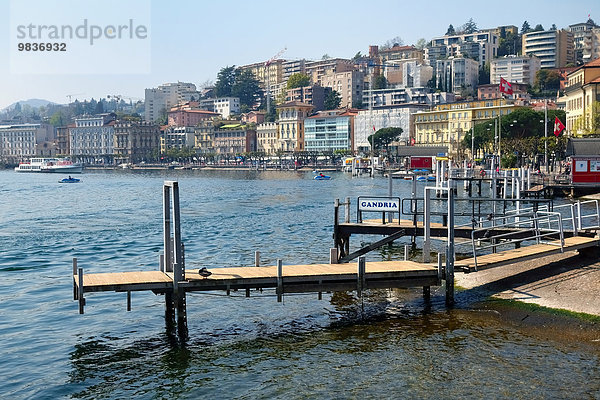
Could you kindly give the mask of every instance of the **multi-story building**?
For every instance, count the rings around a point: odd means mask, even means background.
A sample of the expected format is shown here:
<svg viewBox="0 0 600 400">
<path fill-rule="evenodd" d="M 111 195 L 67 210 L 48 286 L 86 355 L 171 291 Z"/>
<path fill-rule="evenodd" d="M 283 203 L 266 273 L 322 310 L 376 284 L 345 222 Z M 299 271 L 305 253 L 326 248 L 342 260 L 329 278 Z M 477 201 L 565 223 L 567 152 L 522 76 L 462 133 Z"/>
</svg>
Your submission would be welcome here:
<svg viewBox="0 0 600 400">
<path fill-rule="evenodd" d="M 444 60 L 436 60 L 436 76 L 437 88 L 442 91 L 451 92 L 458 94 L 473 94 L 477 86 L 479 75 L 479 65 L 477 61 L 469 58 L 460 57 L 462 58 L 451 58 Z"/>
<path fill-rule="evenodd" d="M 368 153 L 371 147 L 369 142 L 368 137 L 380 129 L 391 127 L 398 127 L 404 129 L 398 141 L 395 145 L 410 143 L 410 139 L 414 137 L 412 119 L 412 115 L 423 108 L 416 106 L 408 106 L 406 107 L 401 107 L 385 108 L 369 110 L 359 110 L 354 121 L 354 140 L 353 151 L 357 152 Z"/>
<path fill-rule="evenodd" d="M 459 153 L 462 141 L 468 131 L 473 128 L 475 124 L 500 116 L 509 115 L 517 106 L 513 104 L 509 104 L 503 99 L 466 102 L 438 105 L 430 111 L 421 111 L 414 114 L 415 134 L 415 144 L 422 146 L 448 146 L 449 156 L 456 157 Z"/>
<path fill-rule="evenodd" d="M 277 106 L 277 109 L 279 117 L 278 122 L 277 149 L 285 152 L 304 151 L 304 121 L 314 107 L 305 103 L 295 102 L 289 102 Z"/>
<path fill-rule="evenodd" d="M 424 58 L 424 51 L 416 48 L 413 46 L 402 46 L 398 45 L 384 50 L 377 49 L 377 54 L 379 57 L 381 64 L 391 61 L 410 60 L 408 59 L 415 60 L 418 62 L 423 62 Z"/>
<path fill-rule="evenodd" d="M 257 137 L 257 151 L 262 152 L 268 155 L 273 155 L 277 152 L 278 148 L 278 141 L 277 137 L 278 131 L 278 124 L 274 122 L 269 122 L 263 123 L 257 125 L 256 129 Z"/>
<path fill-rule="evenodd" d="M 498 36 L 492 32 L 480 31 L 469 34 L 447 35 L 432 39 L 425 49 L 425 56 L 432 67 L 436 67 L 436 61 L 442 59 L 450 57 L 463 57 L 473 59 L 478 61 L 478 66 L 483 67 L 497 56 L 498 42 Z"/>
<path fill-rule="evenodd" d="M 569 30 L 573 35 L 574 48 L 575 54 L 575 58 L 578 63 L 589 62 L 595 58 L 587 59 L 587 61 L 584 57 L 584 49 L 588 50 L 585 55 L 589 57 L 590 51 L 594 49 L 588 45 L 592 36 L 593 36 L 592 30 L 598 27 L 590 17 L 587 22 L 569 25 Z"/>
<path fill-rule="evenodd" d="M 522 39 L 522 53 L 525 55 L 536 55 L 540 60 L 541 64 L 541 68 L 561 68 L 575 63 L 575 56 L 573 40 L 573 34 L 565 30 L 551 30 L 547 31 L 540 31 L 523 34 Z"/>
<path fill-rule="evenodd" d="M 587 33 L 585 34 L 582 52 L 582 62 L 587 63 L 596 59 L 600 58 L 600 28 L 597 27 L 585 32 Z"/>
<path fill-rule="evenodd" d="M 287 82 L 290 76 L 296 73 L 305 73 L 306 69 L 306 64 L 308 61 L 304 59 L 299 60 L 292 60 L 283 62 L 283 78 L 282 82 Z"/>
<path fill-rule="evenodd" d="M 578 68 L 569 74 L 567 84 L 565 88 L 565 96 L 566 126 L 567 132 L 573 135 L 582 135 L 600 132 L 600 126 L 597 126 L 598 114 L 600 114 L 600 59 L 597 59 Z"/>
<path fill-rule="evenodd" d="M 47 126 L 40 124 L 17 124 L 15 125 L 0 125 L 0 153 L 2 160 L 11 163 L 16 163 L 26 158 L 38 155 L 37 144 L 46 141 L 47 133 Z"/>
<path fill-rule="evenodd" d="M 455 97 L 454 93 L 448 92 L 433 92 L 432 88 L 422 87 L 417 88 L 398 88 L 380 89 L 372 91 L 367 91 L 363 92 L 363 97 L 362 102 L 365 107 L 372 108 L 412 105 L 424 105 L 431 106 L 455 101 Z"/>
<path fill-rule="evenodd" d="M 346 150 L 352 150 L 353 146 L 354 130 L 354 118 L 357 114 L 357 111 L 347 110 L 330 110 L 318 112 L 316 115 L 305 118 L 305 150 L 320 153 L 327 151 Z"/>
<path fill-rule="evenodd" d="M 517 100 L 528 101 L 530 100 L 530 96 L 527 90 L 528 86 L 527 84 L 511 82 L 513 93 L 512 95 L 508 95 L 504 93 L 500 92 L 500 84 L 494 84 L 478 85 L 477 90 L 478 96 L 476 97 L 480 100 L 487 100 L 504 98 L 508 98 Z"/>
<path fill-rule="evenodd" d="M 196 86 L 191 83 L 178 82 L 176 83 L 168 83 L 158 86 L 157 88 L 145 89 L 145 114 L 144 118 L 146 122 L 154 122 L 169 111 L 172 107 L 185 102 L 197 100 L 200 98 L 200 93 L 196 90 Z"/>
<path fill-rule="evenodd" d="M 70 154 L 79 161 L 88 164 L 112 164 L 114 155 L 114 129 L 116 114 L 112 113 L 105 113 L 92 116 L 86 116 L 75 119 L 75 127 L 69 128 Z"/>
<path fill-rule="evenodd" d="M 191 126 L 165 126 L 161 134 L 160 147 L 160 152 L 164 154 L 168 149 L 182 149 L 188 147 L 194 147 L 195 143 L 195 128 Z"/>
<path fill-rule="evenodd" d="M 341 98 L 340 108 L 350 108 L 362 100 L 364 84 L 364 72 L 356 70 L 349 70 L 351 71 L 330 73 L 321 76 L 319 84 L 324 87 L 328 87 L 337 92 Z"/>
<path fill-rule="evenodd" d="M 56 143 L 57 145 L 56 150 L 58 155 L 66 156 L 70 154 L 69 128 L 76 126 L 72 123 L 71 125 L 58 127 L 56 129 Z"/>
<path fill-rule="evenodd" d="M 535 78 L 537 73 L 541 67 L 541 62 L 539 58 L 535 56 L 518 56 L 513 55 L 509 56 L 505 56 L 491 61 L 490 66 L 490 83 L 495 84 L 500 84 L 500 77 L 510 82 L 528 84 L 532 86 L 535 84 Z"/>
<path fill-rule="evenodd" d="M 508 25 L 504 26 L 499 26 L 495 28 L 481 29 L 480 28 L 479 32 L 488 32 L 493 34 L 499 37 L 499 38 L 503 36 L 504 33 L 504 35 L 511 34 L 515 35 L 518 34 L 518 27 L 513 25 Z"/>
<path fill-rule="evenodd" d="M 205 120 L 220 116 L 220 114 L 213 111 L 204 110 L 199 108 L 199 102 L 188 102 L 171 108 L 168 113 L 168 126 L 194 126 Z"/>
<path fill-rule="evenodd" d="M 333 58 L 329 59 L 316 61 L 307 61 L 305 65 L 305 72 L 311 79 L 312 84 L 318 84 L 322 86 L 328 86 L 322 82 L 323 76 L 352 71 L 356 69 L 354 61 L 347 59 Z"/>
<path fill-rule="evenodd" d="M 279 84 L 283 82 L 284 64 L 286 60 L 279 59 L 268 62 L 261 62 L 238 67 L 238 69 L 244 70 L 248 70 L 253 73 L 262 88 L 265 89 L 270 85 Z"/>
<path fill-rule="evenodd" d="M 214 138 L 213 145 L 216 153 L 222 155 L 233 155 L 256 151 L 256 131 L 252 129 L 248 129 L 247 126 L 239 124 L 227 124 L 229 125 L 224 125 L 214 131 Z"/>
<path fill-rule="evenodd" d="M 117 164 L 124 163 L 137 163 L 147 160 L 155 153 L 160 152 L 160 143 L 161 133 L 158 125 L 146 122 L 124 121 L 117 121 L 114 125 L 114 143 L 113 148 L 115 157 L 113 161 Z"/>
<path fill-rule="evenodd" d="M 212 120 L 202 120 L 194 127 L 195 143 L 196 152 L 204 154 L 209 153 L 214 153 L 214 136 L 215 128 L 214 124 Z"/>
<path fill-rule="evenodd" d="M 300 87 L 292 89 L 288 89 L 287 94 L 286 101 L 289 102 L 293 101 L 308 104 L 313 106 L 313 111 L 320 111 L 324 109 L 324 102 L 326 97 L 333 90 L 329 87 L 322 87 L 318 85 L 311 85 L 313 86 Z"/>
</svg>

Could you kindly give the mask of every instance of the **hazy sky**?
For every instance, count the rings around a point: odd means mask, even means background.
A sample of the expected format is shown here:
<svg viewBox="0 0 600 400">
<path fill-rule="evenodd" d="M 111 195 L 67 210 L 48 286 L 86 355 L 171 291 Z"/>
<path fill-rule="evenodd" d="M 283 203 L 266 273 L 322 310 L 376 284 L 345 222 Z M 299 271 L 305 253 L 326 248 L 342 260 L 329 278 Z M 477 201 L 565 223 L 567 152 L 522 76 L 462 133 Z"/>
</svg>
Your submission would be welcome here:
<svg viewBox="0 0 600 400">
<path fill-rule="evenodd" d="M 282 1 L 205 1 L 201 0 L 143 1 L 151 12 L 149 31 L 151 55 L 139 59 L 144 63 L 141 74 L 44 74 L 44 62 L 36 62 L 37 73 L 11 73 L 9 60 L 11 39 L 15 34 L 9 27 L 11 1 L 28 4 L 28 0 L 0 0 L 0 25 L 3 29 L 0 38 L 0 109 L 16 101 L 37 98 L 63 103 L 67 103 L 67 95 L 81 93 L 77 98 L 99 98 L 114 94 L 136 98 L 144 98 L 144 88 L 155 87 L 162 83 L 178 81 L 191 82 L 199 85 L 208 80 L 214 81 L 220 68 L 231 65 L 241 65 L 268 60 L 282 49 L 287 48 L 281 59 L 319 59 L 325 54 L 334 57 L 350 58 L 358 52 L 367 53 L 369 45 L 383 43 L 399 35 L 406 44 L 415 44 L 420 37 L 427 40 L 444 34 L 451 23 L 456 28 L 472 18 L 480 28 L 490 28 L 502 25 L 515 25 L 520 28 L 526 19 L 532 27 L 539 23 L 547 29 L 554 23 L 560 28 L 587 20 L 588 16 L 600 23 L 600 0 L 544 0 L 490 2 L 486 1 L 401 1 L 381 0 L 376 2 L 327 0 L 323 1 L 305 0 L 300 2 Z M 73 0 L 46 0 L 53 3 L 53 11 L 44 13 L 44 23 L 51 24 L 67 15 L 73 21 L 80 21 L 87 16 L 77 14 Z M 106 65 L 120 61 L 107 55 L 103 59 Z M 89 1 L 90 7 L 104 4 L 103 0 Z M 136 18 L 130 10 L 125 18 Z M 89 0 L 78 0 L 77 4 L 85 3 Z M 111 7 L 118 15 L 119 7 Z"/>
</svg>

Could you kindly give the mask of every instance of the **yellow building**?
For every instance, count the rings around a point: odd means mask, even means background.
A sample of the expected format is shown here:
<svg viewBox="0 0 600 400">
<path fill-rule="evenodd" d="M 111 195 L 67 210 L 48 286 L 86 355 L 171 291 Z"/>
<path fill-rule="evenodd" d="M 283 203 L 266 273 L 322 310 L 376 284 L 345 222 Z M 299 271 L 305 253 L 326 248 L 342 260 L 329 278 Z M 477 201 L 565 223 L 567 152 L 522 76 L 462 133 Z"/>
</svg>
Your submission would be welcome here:
<svg viewBox="0 0 600 400">
<path fill-rule="evenodd" d="M 460 145 L 466 134 L 477 124 L 496 117 L 506 115 L 513 111 L 517 106 L 507 103 L 505 99 L 488 100 L 445 104 L 436 106 L 430 111 L 418 112 L 414 114 L 415 134 L 415 144 L 421 146 L 448 146 L 448 152 L 451 157 L 456 157 L 459 153 Z"/>
<path fill-rule="evenodd" d="M 293 101 L 277 106 L 279 121 L 277 133 L 277 149 L 285 152 L 304 151 L 304 121 L 309 115 L 314 106 L 303 103 Z"/>
<path fill-rule="evenodd" d="M 284 60 L 277 59 L 272 61 L 268 65 L 264 62 L 247 65 L 239 67 L 239 69 L 246 70 L 250 70 L 254 75 L 263 89 L 266 89 L 268 85 L 272 87 L 279 84 L 283 83 L 283 78 L 284 70 L 283 66 Z"/>
<path fill-rule="evenodd" d="M 597 59 L 578 68 L 567 75 L 567 82 L 565 86 L 565 94 L 566 128 L 568 133 L 572 135 L 579 136 L 593 133 L 597 133 L 600 128 L 597 123 L 598 115 L 600 112 L 600 59 Z"/>
</svg>

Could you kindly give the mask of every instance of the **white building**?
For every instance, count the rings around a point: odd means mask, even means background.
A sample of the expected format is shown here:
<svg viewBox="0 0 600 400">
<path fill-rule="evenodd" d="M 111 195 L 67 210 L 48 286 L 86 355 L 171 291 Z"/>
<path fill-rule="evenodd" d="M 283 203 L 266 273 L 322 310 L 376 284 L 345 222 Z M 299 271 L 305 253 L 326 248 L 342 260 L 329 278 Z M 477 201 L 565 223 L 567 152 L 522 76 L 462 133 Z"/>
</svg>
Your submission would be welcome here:
<svg viewBox="0 0 600 400">
<path fill-rule="evenodd" d="M 163 133 L 161 140 L 161 153 L 165 153 L 168 149 L 181 149 L 187 147 L 195 147 L 195 131 L 194 127 L 184 126 L 169 126 Z"/>
<path fill-rule="evenodd" d="M 220 98 L 208 99 L 204 99 L 200 101 L 200 106 L 204 109 L 215 112 L 221 114 L 222 118 L 227 119 L 233 114 L 240 114 L 240 101 L 238 97 L 222 97 Z"/>
<path fill-rule="evenodd" d="M 399 127 L 403 129 L 399 142 L 404 144 L 408 144 L 414 135 L 412 131 L 413 128 L 411 122 L 412 118 L 412 114 L 422 109 L 415 107 L 404 107 L 402 108 L 391 108 L 370 110 L 360 110 L 354 119 L 354 151 L 365 152 L 370 151 L 370 145 L 368 141 L 368 136 L 372 135 L 379 129 L 391 127 Z"/>
<path fill-rule="evenodd" d="M 459 94 L 465 90 L 470 94 L 474 93 L 475 88 L 477 87 L 479 75 L 479 65 L 477 61 L 469 58 L 452 58 L 444 60 L 438 60 L 436 63 L 436 76 L 437 88 L 443 91 Z"/>
<path fill-rule="evenodd" d="M 408 105 L 426 105 L 431 106 L 455 101 L 455 97 L 454 93 L 446 92 L 433 92 L 432 88 L 422 87 L 417 88 L 395 88 L 381 89 L 363 92 L 363 105 L 369 109 L 381 107 L 386 107 Z"/>
<path fill-rule="evenodd" d="M 114 152 L 114 127 L 116 116 L 114 113 L 107 113 L 98 115 L 75 118 L 75 126 L 69 129 L 70 154 L 82 162 L 90 164 L 105 164 L 112 163 Z"/>
<path fill-rule="evenodd" d="M 145 115 L 144 117 L 146 122 L 154 122 L 164 113 L 168 112 L 174 106 L 178 104 L 190 101 L 199 100 L 200 94 L 196 89 L 195 85 L 191 83 L 178 82 L 176 83 L 168 83 L 161 85 L 157 88 L 145 89 Z"/>
<path fill-rule="evenodd" d="M 541 69 L 541 62 L 539 58 L 535 56 L 520 56 L 510 55 L 490 61 L 490 84 L 500 84 L 500 77 L 510 82 L 528 84 L 533 86 L 535 82 L 536 73 Z"/>
<path fill-rule="evenodd" d="M 447 35 L 432 39 L 425 50 L 425 56 L 431 66 L 435 67 L 437 60 L 450 57 L 465 57 L 478 60 L 478 67 L 483 67 L 493 59 L 497 54 L 499 39 L 497 35 L 489 31 L 480 31 L 469 34 Z"/>
<path fill-rule="evenodd" d="M 523 34 L 522 39 L 522 53 L 525 55 L 535 55 L 541 60 L 541 68 L 562 68 L 575 63 L 575 54 L 573 37 L 573 33 L 563 30 L 551 30 L 547 31 L 539 31 Z"/>
<path fill-rule="evenodd" d="M 20 124 L 16 125 L 0 125 L 0 153 L 1 159 L 8 162 L 15 163 L 25 158 L 36 156 L 36 144 L 47 140 L 47 128 L 40 124 Z"/>
</svg>

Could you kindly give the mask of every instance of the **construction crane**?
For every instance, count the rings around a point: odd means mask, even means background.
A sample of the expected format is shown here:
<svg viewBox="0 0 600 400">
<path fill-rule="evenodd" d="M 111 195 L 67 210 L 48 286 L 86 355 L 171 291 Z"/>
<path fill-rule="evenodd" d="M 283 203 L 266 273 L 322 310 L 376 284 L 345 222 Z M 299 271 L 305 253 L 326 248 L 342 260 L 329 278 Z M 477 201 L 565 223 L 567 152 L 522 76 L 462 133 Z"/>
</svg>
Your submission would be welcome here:
<svg viewBox="0 0 600 400">
<path fill-rule="evenodd" d="M 270 113 L 270 101 L 271 103 L 270 94 L 270 84 L 268 70 L 268 66 L 274 61 L 280 57 L 287 49 L 287 47 L 285 47 L 267 61 L 265 62 L 264 69 L 266 80 L 267 94 L 266 92 L 267 105 L 266 110 L 267 108 L 267 114 Z"/>
<path fill-rule="evenodd" d="M 68 97 L 69 101 L 69 104 L 73 103 L 72 102 L 72 97 L 74 96 L 83 95 L 86 93 L 79 93 L 75 94 L 69 94 L 65 96 Z"/>
</svg>

